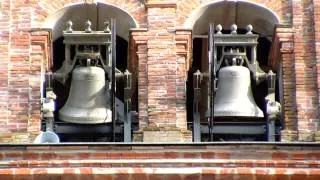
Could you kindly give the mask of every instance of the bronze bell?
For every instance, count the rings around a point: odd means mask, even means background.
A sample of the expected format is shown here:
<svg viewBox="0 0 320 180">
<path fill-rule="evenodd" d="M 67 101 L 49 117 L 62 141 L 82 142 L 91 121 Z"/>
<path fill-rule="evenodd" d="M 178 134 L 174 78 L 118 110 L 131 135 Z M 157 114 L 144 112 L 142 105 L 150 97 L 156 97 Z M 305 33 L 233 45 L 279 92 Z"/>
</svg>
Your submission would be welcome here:
<svg viewBox="0 0 320 180">
<path fill-rule="evenodd" d="M 236 63 L 236 58 L 234 58 L 232 64 L 232 65 L 221 68 L 218 74 L 219 79 L 217 88 L 218 87 L 214 100 L 214 116 L 217 117 L 263 117 L 263 113 L 259 107 L 256 104 L 253 97 L 251 89 L 250 76 L 250 70 L 246 67 L 240 65 Z"/>
<path fill-rule="evenodd" d="M 110 106 L 107 102 L 108 102 L 108 91 L 106 91 L 105 72 L 101 67 L 89 66 L 83 67 L 78 67 L 73 70 L 72 74 L 72 78 L 70 90 L 68 99 L 65 105 L 60 109 L 59 114 L 59 118 L 64 121 L 73 123 L 86 124 L 92 124 L 103 123 L 112 121 Z"/>
</svg>

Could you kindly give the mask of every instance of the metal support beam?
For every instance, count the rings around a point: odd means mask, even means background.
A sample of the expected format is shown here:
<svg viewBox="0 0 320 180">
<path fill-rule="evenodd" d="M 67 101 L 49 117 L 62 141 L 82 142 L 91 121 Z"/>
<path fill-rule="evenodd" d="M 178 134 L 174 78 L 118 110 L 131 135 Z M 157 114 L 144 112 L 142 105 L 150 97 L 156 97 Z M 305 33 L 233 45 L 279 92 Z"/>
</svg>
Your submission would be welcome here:
<svg viewBox="0 0 320 180">
<path fill-rule="evenodd" d="M 129 142 L 133 141 L 131 139 L 131 89 L 132 75 L 127 69 L 124 73 L 124 85 L 125 83 L 124 92 L 124 129 L 124 142 Z"/>
<path fill-rule="evenodd" d="M 264 125 L 258 124 L 256 125 L 213 125 L 212 132 L 214 134 L 231 134 L 248 135 L 258 135 L 265 134 L 266 132 L 266 126 Z M 201 125 L 201 133 L 205 134 L 209 134 L 209 130 L 207 125 Z"/>
<path fill-rule="evenodd" d="M 271 142 L 275 142 L 275 134 L 276 136 L 275 129 L 275 121 L 273 120 L 269 120 L 268 123 L 268 141 Z"/>
<path fill-rule="evenodd" d="M 276 74 L 275 74 L 271 71 L 269 71 L 268 76 L 268 94 L 265 99 L 266 103 L 266 110 L 267 114 L 266 118 L 268 127 L 268 132 L 267 130 L 268 136 L 268 141 L 274 142 L 276 138 L 275 139 L 276 133 L 275 126 L 275 122 L 278 118 L 281 112 L 281 107 L 280 103 L 275 100 L 275 92 L 276 78 Z"/>
<path fill-rule="evenodd" d="M 200 93 L 201 87 L 200 89 L 201 79 L 201 73 L 198 69 L 197 72 L 193 74 L 193 87 L 194 91 L 193 108 L 193 141 L 196 142 L 201 142 L 201 138 L 200 121 L 200 114 L 199 107 Z"/>
<path fill-rule="evenodd" d="M 112 113 L 113 131 L 113 136 L 112 136 L 114 143 L 116 139 L 116 135 L 115 128 L 116 130 L 115 115 L 115 103 L 116 87 L 115 83 L 116 83 L 115 77 L 116 61 L 116 24 L 115 19 L 111 19 L 111 36 L 112 48 L 111 46 L 112 54 L 112 65 L 111 72 L 112 70 L 111 89 L 111 105 Z"/>
<path fill-rule="evenodd" d="M 193 116 L 194 119 L 193 124 L 193 141 L 196 142 L 201 142 L 201 138 L 200 121 L 200 117 L 199 106 L 199 102 L 197 101 L 195 102 L 194 103 L 194 108 L 193 106 L 194 111 Z"/>
<path fill-rule="evenodd" d="M 132 122 L 131 124 L 132 120 L 131 122 L 131 113 L 130 111 L 125 115 L 126 117 L 124 123 L 124 142 L 130 142 L 132 141 L 131 134 L 132 134 L 131 131 L 132 127 L 131 126 Z"/>
</svg>

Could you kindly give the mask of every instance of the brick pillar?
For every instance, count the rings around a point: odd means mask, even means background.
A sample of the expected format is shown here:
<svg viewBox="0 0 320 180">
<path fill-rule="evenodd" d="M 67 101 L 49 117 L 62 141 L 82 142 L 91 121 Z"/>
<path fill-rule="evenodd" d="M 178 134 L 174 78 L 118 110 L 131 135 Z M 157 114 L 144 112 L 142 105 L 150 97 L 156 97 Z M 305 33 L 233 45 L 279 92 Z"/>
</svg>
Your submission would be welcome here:
<svg viewBox="0 0 320 180">
<path fill-rule="evenodd" d="M 6 13 L 1 16 L 11 18 L 4 25 L 8 24 L 8 29 L 4 31 L 5 32 L 5 39 L 8 39 L 10 43 L 3 53 L 8 57 L 4 59 L 5 64 L 6 64 L 2 78 L 7 80 L 4 90 L 8 98 L 3 103 L 6 109 L 3 111 L 5 116 L 8 115 L 6 121 L 1 124 L 4 129 L 0 136 L 5 136 L 0 141 L 4 142 L 19 143 L 29 142 L 28 125 L 30 114 L 29 102 L 30 94 L 29 82 L 30 60 L 30 32 L 32 11 L 32 7 L 26 7 L 22 1 L 5 1 L 0 4 L 6 11 L 0 10 L 1 13 Z"/>
<path fill-rule="evenodd" d="M 180 127 L 182 129 L 186 129 L 187 125 L 186 101 L 186 82 L 188 77 L 187 72 L 191 63 L 192 55 L 192 32 L 190 29 L 176 28 L 175 38 L 176 48 L 177 61 L 176 82 L 176 92 L 177 90 L 176 101 L 177 111 L 176 113 L 177 127 Z"/>
<path fill-rule="evenodd" d="M 317 87 L 318 95 L 320 95 L 320 0 L 313 0 L 313 8 L 314 14 L 313 14 L 314 32 L 314 36 L 315 41 L 314 42 L 316 61 L 317 82 Z M 316 141 L 320 142 L 320 137 L 319 116 L 318 118 L 318 122 L 316 122 L 317 126 L 316 128 L 317 132 L 315 134 L 315 141 Z M 318 111 L 320 108 L 320 101 L 318 97 Z"/>
<path fill-rule="evenodd" d="M 1 113 L 0 118 L 0 142 L 21 143 L 31 142 L 40 129 L 40 109 L 39 105 L 40 101 L 40 75 L 43 64 L 41 64 L 45 61 L 44 57 L 49 58 L 48 52 L 50 52 L 49 48 L 39 48 L 37 42 L 42 41 L 37 38 L 33 38 L 33 35 L 36 35 L 31 32 L 31 25 L 33 12 L 32 3 L 26 5 L 24 1 L 1 1 L 0 6 L 0 64 L 0 81 L 1 85 L 0 90 L 0 109 Z M 48 40 L 48 32 L 46 32 L 45 39 L 46 47 L 50 44 Z"/>
<path fill-rule="evenodd" d="M 148 94 L 147 87 L 148 78 L 147 75 L 147 40 L 148 38 L 147 33 L 147 29 L 142 28 L 140 29 L 130 29 L 130 45 L 129 49 L 130 53 L 129 58 L 130 56 L 129 67 L 131 73 L 132 71 L 132 97 L 138 97 L 137 99 L 138 103 L 138 107 L 134 107 L 136 103 L 137 103 L 135 99 L 132 99 L 133 109 L 138 110 L 139 130 L 134 133 L 133 137 L 133 141 L 142 141 L 142 129 L 148 126 L 148 118 L 147 99 L 148 101 L 147 94 Z"/>
<path fill-rule="evenodd" d="M 170 142 L 191 141 L 191 133 L 187 131 L 185 96 L 186 64 L 187 59 L 183 56 L 179 55 L 178 51 L 180 44 L 176 38 L 185 38 L 184 33 L 180 34 L 176 30 L 176 10 L 177 6 L 175 1 L 161 1 L 149 0 L 146 4 L 147 12 L 148 28 L 146 45 L 147 51 L 147 61 L 145 65 L 143 61 L 144 55 L 140 54 L 142 59 L 139 59 L 139 72 L 142 70 L 138 77 L 139 81 L 139 114 L 139 121 L 142 134 L 142 141 L 147 142 Z M 142 71 L 147 73 L 145 78 Z M 189 31 L 188 37 L 192 36 Z M 142 50 L 145 47 L 141 46 Z"/>
<path fill-rule="evenodd" d="M 10 46 L 9 48 L 10 36 L 10 31 L 11 21 L 10 17 L 11 11 L 11 5 L 10 1 L 4 1 L 0 3 L 0 113 L 0 133 L 1 131 L 0 138 L 0 143 L 3 142 L 10 142 L 11 140 L 10 128 L 8 126 L 8 120 L 9 112 L 8 105 L 9 97 L 8 99 L 9 94 L 8 87 L 9 89 L 8 78 L 9 62 L 10 56 L 9 52 Z"/>
<path fill-rule="evenodd" d="M 298 135 L 298 141 L 313 141 L 313 135 L 316 129 L 316 125 L 318 124 L 318 110 L 319 106 L 318 99 L 317 74 L 316 66 L 313 64 L 316 64 L 314 45 L 314 35 L 313 8 L 311 5 L 313 4 L 312 0 L 307 0 L 303 1 L 297 0 L 293 0 L 292 3 L 293 20 L 292 23 L 295 30 L 294 39 L 294 66 L 296 90 L 297 117 L 298 121 L 297 125 Z"/>
<path fill-rule="evenodd" d="M 297 130 L 297 106 L 295 102 L 295 98 L 296 94 L 295 89 L 295 71 L 293 71 L 294 67 L 294 52 L 293 54 L 294 46 L 293 42 L 294 40 L 294 32 L 291 26 L 278 25 L 275 29 L 274 39 L 273 40 L 272 49 L 269 57 L 272 59 L 270 63 L 272 65 L 273 69 L 277 69 L 281 63 L 282 76 L 278 79 L 283 81 L 281 81 L 282 87 L 281 91 L 283 96 L 281 97 L 282 107 L 282 113 L 283 129 L 281 132 L 281 141 L 285 141 L 288 142 L 293 141 L 297 141 L 298 137 Z"/>
<path fill-rule="evenodd" d="M 30 140 L 33 140 L 40 131 L 41 123 L 40 106 L 41 90 L 42 80 L 41 76 L 43 76 L 45 72 L 51 71 L 52 63 L 51 55 L 51 51 L 52 47 L 51 46 L 52 42 L 51 37 L 51 31 L 40 29 L 31 30 L 31 42 L 30 53 L 29 76 L 29 116 L 28 125 L 27 129 Z"/>
</svg>

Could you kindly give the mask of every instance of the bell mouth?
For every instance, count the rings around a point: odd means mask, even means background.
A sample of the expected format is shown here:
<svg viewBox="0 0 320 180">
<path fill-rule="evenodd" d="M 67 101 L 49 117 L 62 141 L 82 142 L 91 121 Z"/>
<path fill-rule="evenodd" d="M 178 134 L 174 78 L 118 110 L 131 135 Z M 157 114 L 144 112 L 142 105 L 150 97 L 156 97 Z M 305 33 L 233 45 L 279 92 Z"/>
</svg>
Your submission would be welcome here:
<svg viewBox="0 0 320 180">
<path fill-rule="evenodd" d="M 254 124 L 260 123 L 265 124 L 265 118 L 263 117 L 245 116 L 214 116 L 214 123 L 218 123 L 219 124 L 221 123 L 226 124 L 224 123 L 231 124 L 235 123 L 237 124 L 255 123 Z"/>
<path fill-rule="evenodd" d="M 59 113 L 59 118 L 64 121 L 79 124 L 92 124 L 107 123 L 112 121 L 111 110 L 106 108 L 100 108 L 88 109 L 84 108 L 74 107 L 67 106 L 67 107 L 61 109 Z"/>
<path fill-rule="evenodd" d="M 217 117 L 262 117 L 260 118 L 264 117 L 262 110 L 254 103 L 255 104 L 250 104 L 253 102 L 248 101 L 246 106 L 242 102 L 226 103 L 220 103 L 219 106 L 215 106 L 214 112 L 214 116 Z"/>
</svg>

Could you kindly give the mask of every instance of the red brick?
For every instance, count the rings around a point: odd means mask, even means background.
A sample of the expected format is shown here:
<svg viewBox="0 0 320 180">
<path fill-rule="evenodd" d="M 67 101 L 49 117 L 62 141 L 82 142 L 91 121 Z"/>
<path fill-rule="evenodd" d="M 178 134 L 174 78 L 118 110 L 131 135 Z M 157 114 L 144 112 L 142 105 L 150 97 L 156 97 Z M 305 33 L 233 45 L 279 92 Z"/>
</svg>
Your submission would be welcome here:
<svg viewBox="0 0 320 180">
<path fill-rule="evenodd" d="M 168 180 L 181 180 L 184 179 L 180 176 L 182 175 L 174 174 L 167 174 L 166 176 L 165 174 L 165 179 Z"/>
<path fill-rule="evenodd" d="M 61 176 L 61 180 L 78 180 L 79 178 L 79 175 L 75 174 L 64 174 L 62 175 Z M 82 176 L 83 175 L 80 176 L 81 178 Z"/>
<path fill-rule="evenodd" d="M 64 167 L 63 172 L 64 175 L 69 174 L 74 174 L 75 173 L 75 169 L 73 168 L 65 168 Z"/>
<path fill-rule="evenodd" d="M 35 160 L 39 158 L 39 154 L 38 153 L 26 152 L 27 153 L 23 153 L 22 156 L 24 160 L 30 159 L 31 160 Z"/>
<path fill-rule="evenodd" d="M 307 154 L 303 153 L 294 153 L 291 155 L 293 160 L 303 160 L 307 159 Z"/>
<path fill-rule="evenodd" d="M 191 152 L 193 153 L 183 153 L 183 157 L 186 158 L 198 158 L 199 157 L 198 153 L 197 153 Z"/>
<path fill-rule="evenodd" d="M 113 179 L 116 180 L 131 180 L 130 175 L 128 174 L 116 174 L 118 175 L 114 175 Z"/>
<path fill-rule="evenodd" d="M 147 174 L 143 174 L 140 173 L 136 174 L 132 174 L 131 177 L 132 180 L 149 180 L 149 175 Z"/>
<path fill-rule="evenodd" d="M 106 153 L 92 153 L 90 157 L 90 158 L 95 159 L 104 159 L 108 157 L 108 154 Z"/>
<path fill-rule="evenodd" d="M 218 172 L 216 168 L 203 168 L 202 170 L 202 174 L 217 174 Z"/>
<path fill-rule="evenodd" d="M 165 152 L 165 158 L 171 159 L 175 159 L 178 158 L 180 153 L 174 152 Z"/>
<path fill-rule="evenodd" d="M 28 168 L 19 168 L 15 169 L 14 173 L 15 171 L 15 175 L 27 175 L 31 174 L 31 170 Z"/>
<path fill-rule="evenodd" d="M 320 160 L 320 153 L 316 152 L 313 152 L 308 154 L 308 158 L 315 160 Z"/>
<path fill-rule="evenodd" d="M 10 153 L 6 153 L 5 156 L 6 158 L 13 159 L 22 159 L 22 154 L 20 153 L 12 152 L 8 152 Z"/>
<path fill-rule="evenodd" d="M 92 168 L 88 167 L 81 167 L 79 168 L 80 174 L 92 174 Z"/>
<path fill-rule="evenodd" d="M 189 175 L 183 175 L 182 178 L 184 180 L 200 180 L 202 176 L 199 174 L 191 174 Z"/>
<path fill-rule="evenodd" d="M 201 180 L 215 180 L 215 175 L 213 174 L 208 175 L 210 174 L 202 174 L 201 176 Z"/>
<path fill-rule="evenodd" d="M 77 154 L 78 158 L 79 159 L 89 159 L 90 157 L 90 153 L 79 153 Z"/>
<path fill-rule="evenodd" d="M 96 180 L 113 180 L 113 176 L 115 175 L 98 174 L 96 174 L 92 177 Z"/>
<path fill-rule="evenodd" d="M 6 175 L 10 175 L 14 174 L 14 173 L 13 169 L 0 169 L 0 174 L 1 176 Z"/>
<path fill-rule="evenodd" d="M 164 178 L 164 175 L 160 174 L 150 174 L 149 176 L 149 180 L 164 180 L 165 176 Z"/>
<path fill-rule="evenodd" d="M 272 153 L 272 159 L 277 160 L 283 160 L 288 159 L 288 153 L 282 152 L 276 152 Z"/>
<path fill-rule="evenodd" d="M 258 174 L 260 175 L 255 175 L 256 179 L 261 180 L 276 180 L 276 176 L 272 175 L 264 175 Z"/>
<path fill-rule="evenodd" d="M 229 159 L 230 157 L 230 153 L 226 152 L 216 152 L 215 154 L 215 158 L 220 159 Z"/>
<path fill-rule="evenodd" d="M 33 175 L 36 175 L 47 174 L 47 169 L 41 168 L 36 168 L 38 169 L 33 169 L 32 172 Z"/>
</svg>

